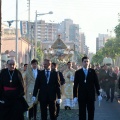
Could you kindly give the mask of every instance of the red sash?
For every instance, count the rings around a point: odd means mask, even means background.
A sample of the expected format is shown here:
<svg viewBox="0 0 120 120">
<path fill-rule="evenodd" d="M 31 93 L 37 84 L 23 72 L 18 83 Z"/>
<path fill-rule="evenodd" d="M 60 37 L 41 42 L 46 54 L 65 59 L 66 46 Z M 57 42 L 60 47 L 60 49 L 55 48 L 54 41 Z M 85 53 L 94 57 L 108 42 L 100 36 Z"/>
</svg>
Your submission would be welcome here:
<svg viewBox="0 0 120 120">
<path fill-rule="evenodd" d="M 16 90 L 16 88 L 12 87 L 4 87 L 4 91 Z"/>
</svg>

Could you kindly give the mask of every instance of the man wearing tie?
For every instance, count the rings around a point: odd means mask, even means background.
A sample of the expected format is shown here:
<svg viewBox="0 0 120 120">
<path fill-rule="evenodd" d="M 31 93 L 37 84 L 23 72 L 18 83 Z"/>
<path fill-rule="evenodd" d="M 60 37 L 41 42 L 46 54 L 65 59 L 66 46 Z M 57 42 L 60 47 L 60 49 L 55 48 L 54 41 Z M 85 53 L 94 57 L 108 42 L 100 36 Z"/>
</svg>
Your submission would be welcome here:
<svg viewBox="0 0 120 120">
<path fill-rule="evenodd" d="M 59 98 L 57 99 L 57 103 L 61 104 L 60 103 L 61 101 L 60 86 L 60 81 L 58 77 L 58 75 L 56 71 L 51 71 L 51 61 L 47 59 L 45 59 L 44 62 L 44 70 L 40 71 L 40 73 L 39 73 L 35 83 L 33 94 L 32 101 L 34 102 L 36 100 L 36 96 L 38 92 L 39 89 L 38 100 L 40 102 L 41 116 L 41 120 L 47 120 L 47 106 L 49 106 L 50 118 L 51 120 L 55 120 L 57 119 L 56 117 L 56 98 Z"/>
<path fill-rule="evenodd" d="M 97 93 L 99 102 L 101 99 L 102 101 L 102 97 L 100 95 L 100 88 L 98 80 L 96 73 L 94 69 L 88 68 L 89 64 L 89 58 L 87 57 L 83 57 L 82 60 L 83 67 L 75 72 L 74 85 L 73 91 L 74 97 L 74 102 L 75 104 L 78 100 L 79 108 L 79 120 L 86 120 L 86 109 L 87 107 L 88 115 L 88 120 L 94 120 L 94 112 L 95 104 L 94 106 L 95 96 L 95 90 Z"/>
</svg>

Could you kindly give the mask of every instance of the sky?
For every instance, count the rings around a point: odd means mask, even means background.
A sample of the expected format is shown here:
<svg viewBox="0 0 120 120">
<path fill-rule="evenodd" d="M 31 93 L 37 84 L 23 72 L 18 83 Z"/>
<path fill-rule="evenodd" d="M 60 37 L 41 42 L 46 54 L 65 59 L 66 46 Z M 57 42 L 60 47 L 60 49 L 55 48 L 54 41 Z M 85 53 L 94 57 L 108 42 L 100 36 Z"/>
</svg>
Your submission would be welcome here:
<svg viewBox="0 0 120 120">
<path fill-rule="evenodd" d="M 49 11 L 53 11 L 53 14 L 51 15 L 38 16 L 38 20 L 44 20 L 47 22 L 53 21 L 57 23 L 59 23 L 65 19 L 72 19 L 75 24 L 79 24 L 80 28 L 80 32 L 84 32 L 85 34 L 86 39 L 86 43 L 89 48 L 90 52 L 96 52 L 96 37 L 97 37 L 99 33 L 105 34 L 109 34 L 110 36 L 110 31 L 112 31 L 112 36 L 114 36 L 114 28 L 118 23 L 118 14 L 120 11 L 120 0 L 30 0 L 31 5 L 30 20 L 33 21 L 35 20 L 35 11 L 37 10 L 38 13 L 48 13 Z M 4 21 L 12 20 L 15 20 L 16 12 L 16 0 L 2 0 L 2 20 L 4 24 L 8 24 Z M 18 19 L 21 20 L 28 20 L 28 9 L 27 0 L 18 0 Z M 108 28 L 108 33 L 107 31 Z"/>
</svg>

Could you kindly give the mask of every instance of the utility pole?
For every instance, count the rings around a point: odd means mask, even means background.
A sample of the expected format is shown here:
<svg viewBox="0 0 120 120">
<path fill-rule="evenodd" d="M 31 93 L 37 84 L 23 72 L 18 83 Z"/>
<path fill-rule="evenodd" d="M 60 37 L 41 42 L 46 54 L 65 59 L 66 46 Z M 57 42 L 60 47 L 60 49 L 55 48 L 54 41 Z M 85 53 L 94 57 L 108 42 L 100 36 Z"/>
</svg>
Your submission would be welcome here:
<svg viewBox="0 0 120 120">
<path fill-rule="evenodd" d="M 18 0 L 16 0 L 16 62 L 18 68 Z"/>
<path fill-rule="evenodd" d="M 31 61 L 34 57 L 34 49 L 33 48 L 34 46 L 33 43 L 34 45 L 33 40 L 33 30 L 34 28 L 32 24 L 31 26 Z"/>
<path fill-rule="evenodd" d="M 3 0 L 0 0 L 0 71 L 1 69 L 1 21 L 2 17 L 1 13 L 2 1 Z"/>
<path fill-rule="evenodd" d="M 27 8 L 28 6 L 28 41 L 30 45 L 31 41 L 31 36 L 30 33 L 31 35 L 30 29 L 31 31 L 31 27 L 29 26 L 31 26 L 30 21 L 30 0 L 26 0 L 28 1 L 27 5 L 28 4 Z M 30 53 L 29 54 L 29 63 L 31 61 L 32 57 L 30 57 Z M 28 51 L 30 52 L 29 46 L 28 47 Z M 31 47 L 32 49 L 32 44 Z M 31 56 L 32 56 L 32 55 L 31 54 Z"/>
<path fill-rule="evenodd" d="M 30 0 L 28 0 L 28 37 L 30 43 Z"/>
<path fill-rule="evenodd" d="M 35 20 L 35 55 L 34 57 L 36 60 L 37 56 L 37 11 L 36 9 Z"/>
</svg>

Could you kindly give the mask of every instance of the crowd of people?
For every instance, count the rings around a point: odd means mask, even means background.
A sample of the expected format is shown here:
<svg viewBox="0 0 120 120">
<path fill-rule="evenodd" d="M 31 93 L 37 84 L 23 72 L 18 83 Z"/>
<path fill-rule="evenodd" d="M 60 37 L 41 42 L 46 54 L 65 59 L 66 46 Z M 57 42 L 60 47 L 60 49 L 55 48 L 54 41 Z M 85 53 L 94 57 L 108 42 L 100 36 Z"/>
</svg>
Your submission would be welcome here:
<svg viewBox="0 0 120 120">
<path fill-rule="evenodd" d="M 67 67 L 62 72 L 58 70 L 58 65 L 54 62 L 52 63 L 49 59 L 45 59 L 43 65 L 44 67 L 41 69 L 38 68 L 38 62 L 36 59 L 32 59 L 31 64 L 24 64 L 23 69 L 16 69 L 16 64 L 14 60 L 7 60 L 7 67 L 1 70 L 0 75 L 0 120 L 24 120 L 24 112 L 29 111 L 29 119 L 31 120 L 32 118 L 37 119 L 37 115 L 38 103 L 40 104 L 40 108 L 41 120 L 47 120 L 48 116 L 47 115 L 47 111 L 49 108 L 50 120 L 56 120 L 59 115 L 61 102 L 63 102 L 65 110 L 71 110 L 78 102 L 79 114 L 79 120 L 86 120 L 86 108 L 88 112 L 88 120 L 94 120 L 95 103 L 96 97 L 100 102 L 102 99 L 102 97 L 106 97 L 106 101 L 112 100 L 113 103 L 115 90 L 120 95 L 120 77 L 119 67 L 112 67 L 105 65 L 100 67 L 99 63 L 94 67 L 90 67 L 90 61 L 88 57 L 82 57 L 82 67 L 73 67 L 71 61 L 65 64 Z"/>
<path fill-rule="evenodd" d="M 103 92 L 102 91 L 102 96 L 106 98 L 106 102 L 107 101 L 111 100 L 109 101 L 113 102 L 115 95 L 119 97 L 120 97 L 120 74 L 119 67 L 117 66 L 114 67 L 110 66 L 104 65 L 100 67 L 99 63 L 98 65 L 97 63 L 95 70 L 97 74 L 101 88 Z"/>
</svg>

